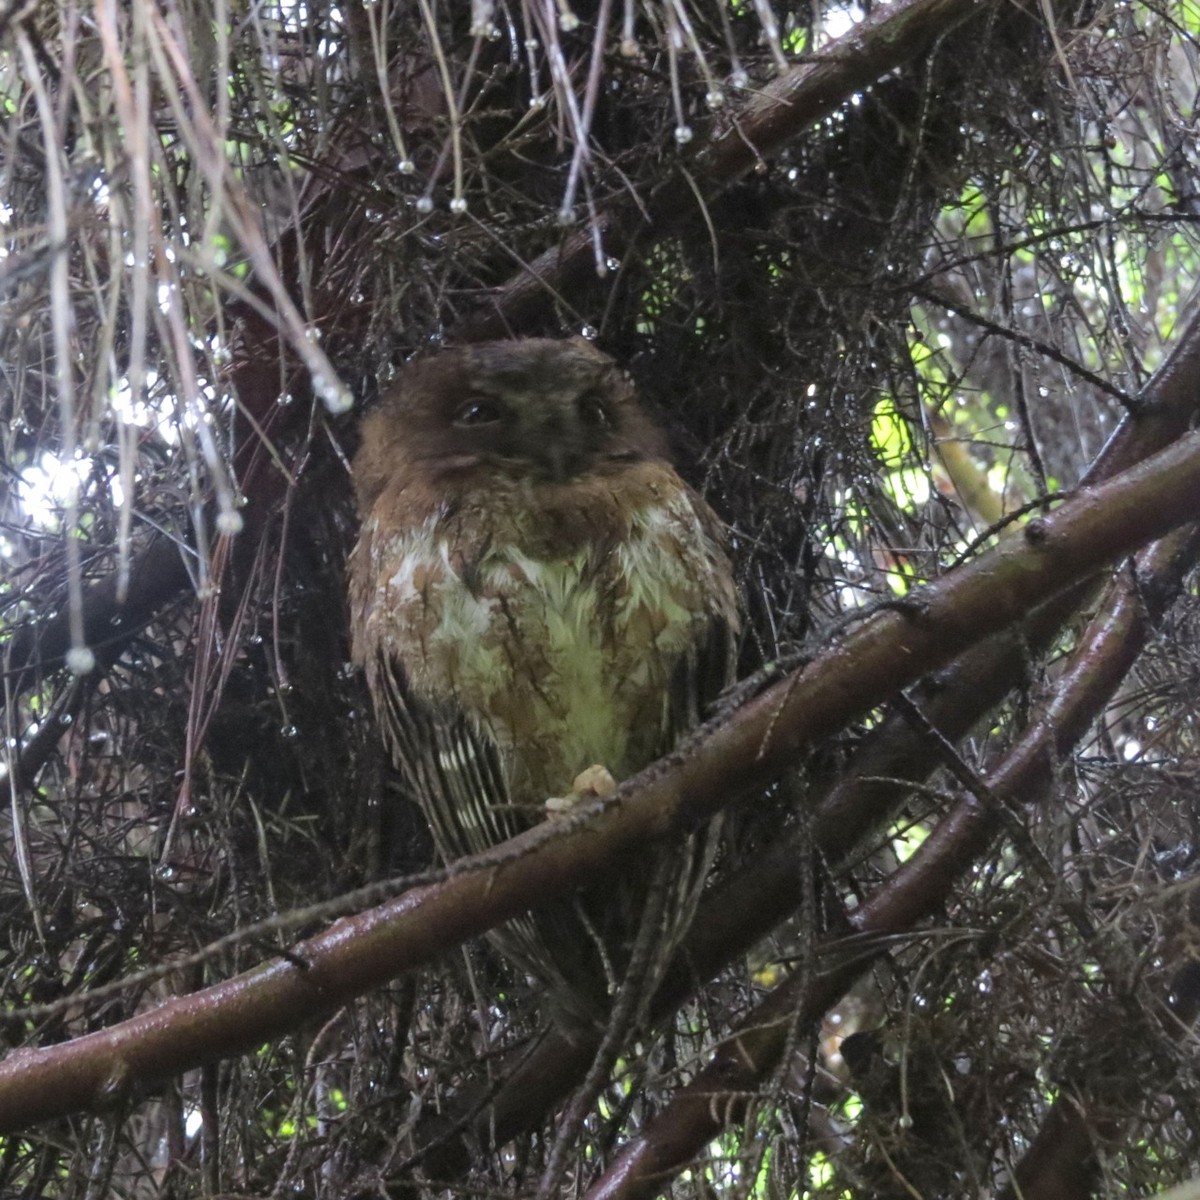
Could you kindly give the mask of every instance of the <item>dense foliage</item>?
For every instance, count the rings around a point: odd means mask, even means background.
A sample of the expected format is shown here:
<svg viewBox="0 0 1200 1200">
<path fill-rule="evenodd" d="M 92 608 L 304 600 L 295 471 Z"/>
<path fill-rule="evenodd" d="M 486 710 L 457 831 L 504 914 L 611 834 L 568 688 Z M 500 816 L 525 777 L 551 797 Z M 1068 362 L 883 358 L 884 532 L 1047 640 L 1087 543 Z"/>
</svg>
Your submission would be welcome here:
<svg viewBox="0 0 1200 1200">
<path fill-rule="evenodd" d="M 1200 398 L 1200 332 L 1188 304 L 1200 271 L 1200 12 L 1194 0 L 840 5 L 756 0 L 397 0 L 389 4 L 33 2 L 0 6 L 0 647 L 4 657 L 0 965 L 4 1045 L 49 1048 L 0 1065 L 0 1192 L 32 1196 L 393 1195 L 405 1189 L 551 1195 L 600 1180 L 610 1195 L 951 1196 L 1019 1189 L 1024 1197 L 1142 1192 L 1194 1174 L 1200 1098 L 1190 1039 L 1200 988 L 1191 885 L 1197 860 L 1197 609 L 1190 530 L 1141 552 L 1136 569 L 1099 551 L 1080 564 L 1053 539 L 1046 587 L 1017 615 L 997 573 L 995 613 L 945 623 L 946 654 L 935 644 L 843 714 L 837 689 L 864 629 L 919 626 L 969 564 L 998 549 L 1034 555 L 1058 512 L 1115 520 L 1115 492 L 1075 494 L 1184 436 Z M 546 1031 L 538 997 L 476 938 L 404 973 L 381 958 L 362 977 L 393 980 L 293 1014 L 266 994 L 223 991 L 162 1018 L 170 1045 L 71 1042 L 268 963 L 303 974 L 299 940 L 439 875 L 422 822 L 387 764 L 347 648 L 343 565 L 355 533 L 348 470 L 359 416 L 406 358 L 449 340 L 582 333 L 629 367 L 688 475 L 729 523 L 747 622 L 741 673 L 766 672 L 722 710 L 731 728 L 827 679 L 833 720 L 731 806 L 709 905 L 651 1029 L 606 1050 Z M 1140 546 L 1177 522 L 1145 505 L 1115 549 Z M 363 962 L 375 955 L 364 924 L 350 926 Z"/>
</svg>

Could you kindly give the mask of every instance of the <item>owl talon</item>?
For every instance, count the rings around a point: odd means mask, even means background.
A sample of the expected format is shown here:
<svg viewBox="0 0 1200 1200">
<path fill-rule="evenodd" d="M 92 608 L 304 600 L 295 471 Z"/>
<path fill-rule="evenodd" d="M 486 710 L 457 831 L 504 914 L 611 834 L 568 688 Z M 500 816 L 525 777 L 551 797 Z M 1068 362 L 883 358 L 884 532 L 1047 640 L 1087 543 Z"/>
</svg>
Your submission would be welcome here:
<svg viewBox="0 0 1200 1200">
<path fill-rule="evenodd" d="M 599 764 L 593 764 L 577 775 L 572 785 L 572 794 L 581 797 L 600 797 L 612 794 L 617 790 L 617 782 L 607 768 Z"/>
<path fill-rule="evenodd" d="M 567 815 L 581 804 L 597 798 L 612 794 L 617 788 L 616 781 L 608 769 L 599 764 L 593 764 L 578 775 L 573 782 L 571 791 L 565 796 L 548 798 L 545 803 L 546 814 L 552 818 Z"/>
</svg>

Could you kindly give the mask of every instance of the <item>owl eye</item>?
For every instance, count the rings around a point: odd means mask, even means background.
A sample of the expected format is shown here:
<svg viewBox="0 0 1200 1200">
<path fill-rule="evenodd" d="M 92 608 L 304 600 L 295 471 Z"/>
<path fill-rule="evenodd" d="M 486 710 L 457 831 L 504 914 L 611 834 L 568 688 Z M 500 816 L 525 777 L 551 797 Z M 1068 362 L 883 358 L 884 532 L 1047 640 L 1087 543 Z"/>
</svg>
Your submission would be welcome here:
<svg viewBox="0 0 1200 1200">
<path fill-rule="evenodd" d="M 503 419 L 503 411 L 497 403 L 488 400 L 476 399 L 463 404 L 454 414 L 454 425 L 459 426 L 477 426 L 497 423 Z"/>
<path fill-rule="evenodd" d="M 577 407 L 580 418 L 585 425 L 601 430 L 612 429 L 615 425 L 615 415 L 612 407 L 596 392 L 586 392 L 577 400 Z"/>
</svg>

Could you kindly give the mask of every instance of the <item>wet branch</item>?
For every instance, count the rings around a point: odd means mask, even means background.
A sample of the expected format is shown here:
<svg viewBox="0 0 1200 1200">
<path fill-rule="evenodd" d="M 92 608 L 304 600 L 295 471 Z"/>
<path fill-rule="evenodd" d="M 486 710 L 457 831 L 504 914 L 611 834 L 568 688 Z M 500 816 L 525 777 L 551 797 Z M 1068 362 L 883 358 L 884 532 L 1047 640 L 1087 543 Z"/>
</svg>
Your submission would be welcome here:
<svg viewBox="0 0 1200 1200">
<path fill-rule="evenodd" d="M 179 998 L 112 1028 L 62 1044 L 13 1052 L 0 1066 L 0 1130 L 111 1102 L 186 1069 L 243 1052 L 365 992 L 538 903 L 595 883 L 637 848 L 692 826 L 779 775 L 806 748 L 868 711 L 990 633 L 1020 620 L 1028 610 L 1195 516 L 1200 500 L 1200 434 L 1193 434 L 1103 485 L 1088 489 L 976 561 L 915 592 L 903 604 L 878 613 L 801 671 L 780 681 L 623 786 L 616 796 L 563 823 L 563 832 L 543 825 L 481 857 L 456 865 L 455 876 L 343 921 L 293 948 L 291 955 L 193 995 Z M 933 904 L 930 880 L 913 872 L 932 860 L 935 884 L 948 887 L 953 877 L 944 867 L 987 844 L 993 818 L 974 798 L 943 824 L 886 888 L 887 902 L 865 903 L 855 916 L 861 932 L 906 928 Z M 1045 749 L 1029 762 L 1044 768 Z M 951 849 L 930 860 L 948 838 Z M 991 783 L 997 794 L 1006 786 L 1004 778 Z M 1036 729 L 1057 736 L 1045 721 Z"/>
<path fill-rule="evenodd" d="M 1101 612 L 1071 657 L 1053 696 L 986 781 L 984 794 L 966 794 L 932 832 L 915 855 L 849 915 L 859 952 L 853 960 L 811 979 L 798 972 L 774 990 L 743 1021 L 740 1035 L 726 1040 L 707 1066 L 621 1154 L 587 1193 L 588 1200 L 633 1200 L 660 1194 L 667 1180 L 696 1156 L 727 1125 L 742 1119 L 749 1103 L 778 1065 L 792 1027 L 817 1021 L 897 935 L 916 932 L 917 922 L 935 915 L 950 898 L 954 888 L 1005 826 L 1005 807 L 1043 802 L 1060 765 L 1105 707 L 1143 649 L 1149 631 L 1179 587 L 1185 570 L 1195 562 L 1200 540 L 1196 526 L 1188 526 L 1165 540 L 1144 557 L 1140 583 L 1125 575 L 1111 584 Z M 1069 1139 L 1069 1163 L 1055 1157 L 1053 1172 L 1040 1154 L 1016 1171 L 1021 1195 L 1055 1196 L 1044 1185 L 1071 1168 L 1082 1170 L 1094 1147 L 1090 1136 Z M 1065 1113 L 1055 1108 L 1047 1121 L 1058 1131 Z M 825 948 L 833 956 L 837 944 Z"/>
</svg>

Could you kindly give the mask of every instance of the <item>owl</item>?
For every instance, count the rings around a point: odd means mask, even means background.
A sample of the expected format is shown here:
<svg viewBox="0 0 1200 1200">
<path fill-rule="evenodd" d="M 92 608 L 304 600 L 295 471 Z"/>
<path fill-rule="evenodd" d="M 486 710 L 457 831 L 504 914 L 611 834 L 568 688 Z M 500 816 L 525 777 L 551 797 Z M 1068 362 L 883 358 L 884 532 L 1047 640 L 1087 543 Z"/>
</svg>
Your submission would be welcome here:
<svg viewBox="0 0 1200 1200">
<path fill-rule="evenodd" d="M 667 752 L 730 680 L 739 621 L 735 586 L 720 520 L 670 463 L 664 441 L 616 363 L 584 340 L 527 339 L 451 348 L 409 365 L 365 422 L 353 472 L 362 528 L 349 566 L 352 645 L 396 765 L 427 817 L 438 852 L 446 862 L 488 849 L 583 796 L 605 791 Z M 628 965 L 636 937 L 650 935 L 660 965 L 688 926 L 710 859 L 711 831 L 699 832 L 680 845 L 649 851 L 609 887 L 592 889 L 513 921 L 492 935 L 502 955 L 549 991 L 559 1011 L 580 1020 L 601 1020 Z"/>
</svg>

